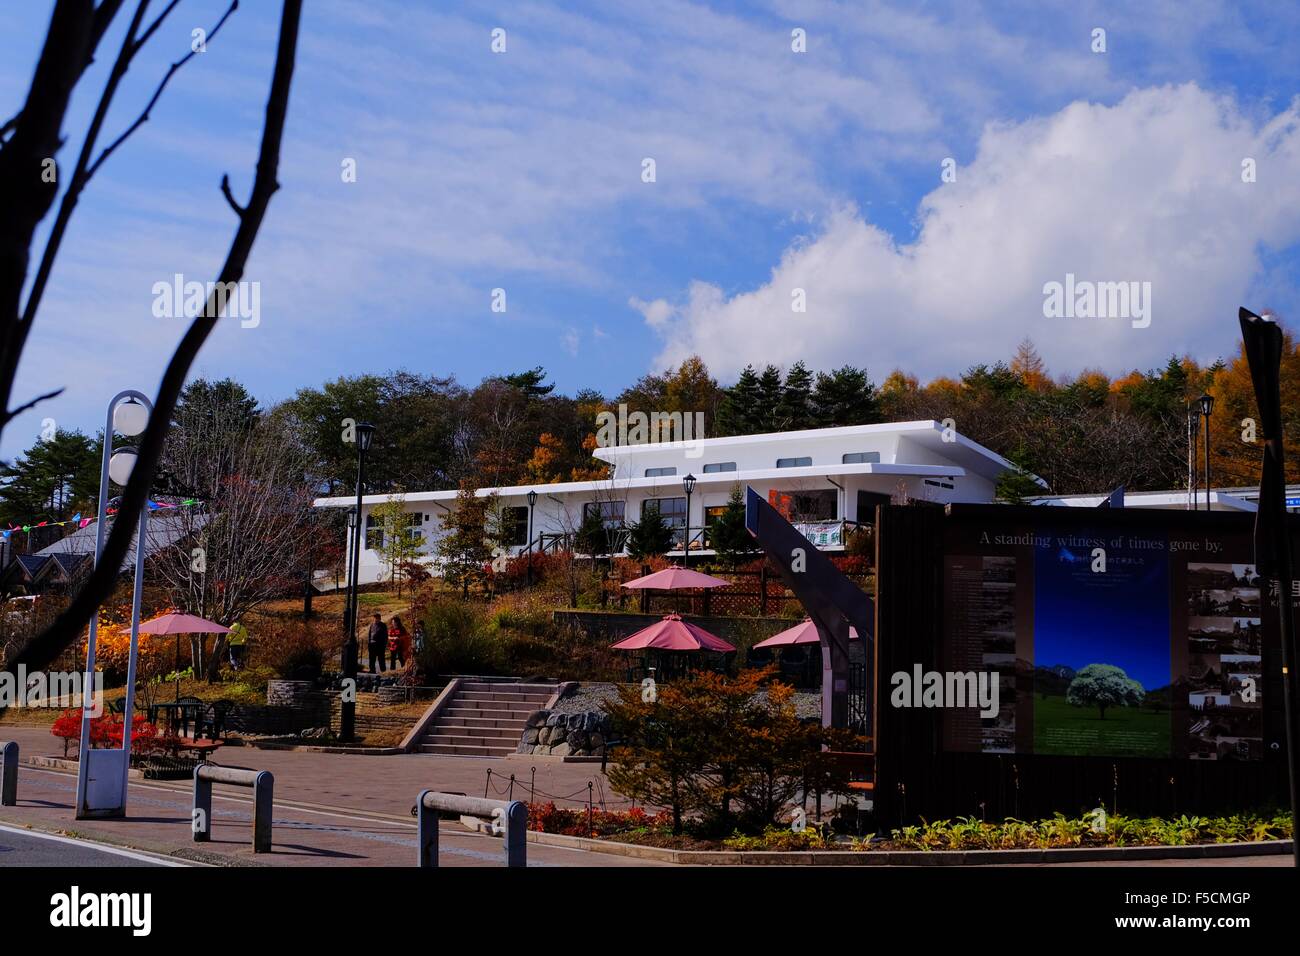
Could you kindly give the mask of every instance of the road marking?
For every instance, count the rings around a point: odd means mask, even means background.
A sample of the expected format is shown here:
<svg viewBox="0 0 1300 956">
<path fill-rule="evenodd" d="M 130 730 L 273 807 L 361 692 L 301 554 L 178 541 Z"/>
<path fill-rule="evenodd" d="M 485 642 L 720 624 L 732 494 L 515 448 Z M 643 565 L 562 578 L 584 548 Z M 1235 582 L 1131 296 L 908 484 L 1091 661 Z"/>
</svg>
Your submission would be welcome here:
<svg viewBox="0 0 1300 956">
<path fill-rule="evenodd" d="M 41 830 L 12 827 L 0 823 L 0 832 L 6 832 L 21 836 L 28 836 L 92 849 L 112 855 L 124 857 L 167 867 L 185 867 L 190 864 L 170 859 L 166 857 L 133 851 L 87 839 L 75 838 L 52 834 Z"/>
</svg>

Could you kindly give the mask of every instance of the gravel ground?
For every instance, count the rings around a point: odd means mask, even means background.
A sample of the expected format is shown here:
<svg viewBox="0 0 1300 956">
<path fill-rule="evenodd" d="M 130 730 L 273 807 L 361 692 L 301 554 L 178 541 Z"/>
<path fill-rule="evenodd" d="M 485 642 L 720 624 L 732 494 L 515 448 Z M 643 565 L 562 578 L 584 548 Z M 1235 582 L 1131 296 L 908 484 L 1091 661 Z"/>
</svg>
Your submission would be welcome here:
<svg viewBox="0 0 1300 956">
<path fill-rule="evenodd" d="M 601 710 L 601 701 L 616 698 L 618 685 L 613 683 L 591 682 L 583 682 L 576 691 L 561 700 L 554 709 L 555 713 L 576 713 Z M 803 718 L 821 718 L 821 694 L 810 691 L 799 691 L 794 696 L 797 715 Z"/>
</svg>

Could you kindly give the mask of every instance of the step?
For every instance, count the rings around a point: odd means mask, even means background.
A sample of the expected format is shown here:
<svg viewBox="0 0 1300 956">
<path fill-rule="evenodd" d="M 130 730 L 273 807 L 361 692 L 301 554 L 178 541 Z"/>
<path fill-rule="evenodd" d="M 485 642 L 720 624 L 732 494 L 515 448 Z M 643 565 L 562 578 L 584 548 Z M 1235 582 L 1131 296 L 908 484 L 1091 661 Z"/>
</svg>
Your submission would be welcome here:
<svg viewBox="0 0 1300 956">
<path fill-rule="evenodd" d="M 534 704 L 539 707 L 543 706 L 550 697 L 545 694 L 506 694 L 483 691 L 459 691 L 455 696 L 455 700 L 478 701 L 524 702 Z"/>
<path fill-rule="evenodd" d="M 447 711 L 437 717 L 439 722 L 445 720 L 449 723 L 455 723 L 461 726 L 472 727 L 500 727 L 514 729 L 523 729 L 527 721 L 514 717 L 487 717 L 450 715 Z"/>
<path fill-rule="evenodd" d="M 473 697 L 458 697 L 451 698 L 447 704 L 456 708 L 477 708 L 491 710 L 541 710 L 543 706 L 536 701 L 508 697 L 503 700 L 479 700 Z"/>
<path fill-rule="evenodd" d="M 518 744 L 517 740 L 494 738 L 485 738 L 459 735 L 455 734 L 430 733 L 421 741 L 422 745 L 472 746 L 494 750 L 514 751 Z"/>
<path fill-rule="evenodd" d="M 521 736 L 522 731 L 515 728 L 483 727 L 466 727 L 454 724 L 446 724 L 438 723 L 429 729 L 426 736 L 451 734 L 461 736 L 468 736 L 480 738 L 507 739 L 513 740 L 517 743 Z"/>
<path fill-rule="evenodd" d="M 543 693 L 549 696 L 557 690 L 559 685 L 537 684 L 482 682 L 462 682 L 459 689 L 471 691 Z"/>
<path fill-rule="evenodd" d="M 475 717 L 500 721 L 524 721 L 537 711 L 526 708 L 522 710 L 513 710 L 506 708 L 459 708 L 453 700 L 451 707 L 443 710 L 439 717 Z"/>
<path fill-rule="evenodd" d="M 438 744 L 423 744 L 419 752 L 437 755 L 473 756 L 488 757 L 499 757 L 515 752 L 515 748 L 500 749 L 494 748 L 486 748 L 478 746 L 469 746 Z"/>
</svg>

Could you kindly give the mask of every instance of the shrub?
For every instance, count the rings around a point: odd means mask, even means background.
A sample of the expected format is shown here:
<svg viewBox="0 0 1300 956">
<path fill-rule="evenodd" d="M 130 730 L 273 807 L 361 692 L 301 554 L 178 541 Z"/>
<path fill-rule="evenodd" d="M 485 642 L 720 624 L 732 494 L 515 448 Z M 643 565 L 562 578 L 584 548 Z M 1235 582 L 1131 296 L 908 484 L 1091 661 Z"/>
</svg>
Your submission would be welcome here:
<svg viewBox="0 0 1300 956">
<path fill-rule="evenodd" d="M 325 628 L 295 619 L 284 619 L 267 617 L 256 629 L 250 629 L 249 666 L 256 668 L 267 668 L 276 676 L 283 679 L 312 679 L 320 674 L 328 660 L 334 659 L 341 650 L 342 638 L 338 632 L 327 632 Z"/>
<path fill-rule="evenodd" d="M 614 720 L 615 732 L 629 743 L 614 750 L 608 779 L 621 794 L 672 810 L 673 833 L 682 833 L 685 813 L 698 814 L 704 833 L 730 834 L 735 829 L 757 834 L 783 816 L 796 794 L 817 790 L 827 794 L 848 794 L 847 773 L 825 751 L 859 749 L 862 741 L 848 732 L 801 721 L 795 710 L 792 687 L 772 681 L 761 694 L 760 690 L 773 674 L 771 668 L 747 671 L 735 678 L 704 672 L 658 689 L 655 700 L 643 699 L 642 687 L 621 688 L 619 700 L 604 702 Z"/>
</svg>

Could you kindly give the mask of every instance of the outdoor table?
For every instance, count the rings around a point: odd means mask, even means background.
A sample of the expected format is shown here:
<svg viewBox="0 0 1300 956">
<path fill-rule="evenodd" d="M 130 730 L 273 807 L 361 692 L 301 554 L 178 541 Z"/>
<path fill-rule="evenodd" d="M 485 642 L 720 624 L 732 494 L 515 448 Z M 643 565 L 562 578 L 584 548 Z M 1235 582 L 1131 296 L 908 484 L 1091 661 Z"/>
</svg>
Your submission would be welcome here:
<svg viewBox="0 0 1300 956">
<path fill-rule="evenodd" d="M 178 726 L 188 731 L 191 720 L 195 723 L 195 733 L 201 732 L 202 711 L 203 707 L 202 703 L 186 702 L 157 703 L 150 708 L 150 721 L 156 724 L 159 712 L 167 711 L 167 726 L 169 731 L 175 731 Z"/>
</svg>

